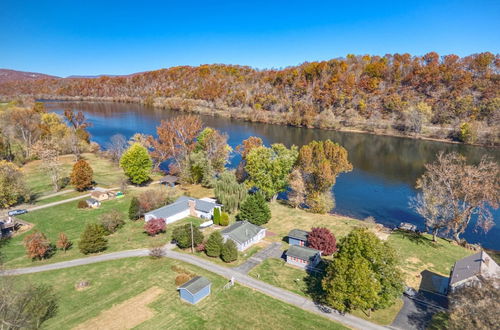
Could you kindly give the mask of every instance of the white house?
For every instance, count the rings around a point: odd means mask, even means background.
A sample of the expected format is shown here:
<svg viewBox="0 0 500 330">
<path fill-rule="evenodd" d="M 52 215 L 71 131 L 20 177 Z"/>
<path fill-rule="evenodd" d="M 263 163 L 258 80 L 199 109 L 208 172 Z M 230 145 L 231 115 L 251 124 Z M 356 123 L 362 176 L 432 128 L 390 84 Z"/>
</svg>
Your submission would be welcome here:
<svg viewBox="0 0 500 330">
<path fill-rule="evenodd" d="M 197 199 L 185 196 L 181 196 L 173 203 L 149 212 L 145 214 L 145 222 L 159 218 L 164 219 L 167 224 L 172 223 L 181 219 L 191 216 L 209 220 L 213 217 L 214 208 L 220 208 L 221 205 L 212 200 L 207 200 Z"/>
<path fill-rule="evenodd" d="M 238 251 L 242 251 L 255 244 L 261 241 L 265 237 L 266 229 L 259 226 L 253 224 L 247 221 L 238 221 L 226 228 L 221 231 L 222 236 L 225 243 L 229 238 L 236 244 Z"/>
<path fill-rule="evenodd" d="M 290 245 L 290 246 L 286 253 L 286 259 L 287 263 L 306 269 L 314 269 L 321 260 L 321 251 L 311 248 L 303 246 L 297 245 Z"/>
<path fill-rule="evenodd" d="M 500 278 L 500 267 L 486 252 L 482 251 L 459 260 L 455 263 L 451 271 L 449 286 L 449 290 L 450 292 L 459 287 L 466 285 L 473 285 L 478 282 L 481 278 L 485 279 L 493 277 Z"/>
</svg>

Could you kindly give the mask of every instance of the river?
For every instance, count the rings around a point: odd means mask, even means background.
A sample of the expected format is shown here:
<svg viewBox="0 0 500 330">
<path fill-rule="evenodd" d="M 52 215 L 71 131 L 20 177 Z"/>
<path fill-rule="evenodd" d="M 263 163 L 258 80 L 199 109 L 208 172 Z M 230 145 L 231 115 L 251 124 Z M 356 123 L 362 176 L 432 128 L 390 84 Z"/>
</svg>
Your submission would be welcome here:
<svg viewBox="0 0 500 330">
<path fill-rule="evenodd" d="M 282 143 L 288 146 L 294 144 L 300 146 L 314 140 L 330 139 L 344 146 L 348 151 L 350 160 L 354 167 L 352 172 L 340 175 L 333 190 L 336 202 L 335 213 L 362 219 L 372 215 L 378 222 L 393 227 L 402 222 L 415 223 L 420 229 L 424 229 L 423 219 L 409 208 L 409 198 L 416 195 L 415 181 L 424 171 L 424 164 L 434 161 L 437 153 L 456 151 L 466 156 L 469 161 L 476 162 L 484 155 L 490 155 L 498 162 L 500 158 L 500 150 L 481 147 L 396 137 L 381 136 L 359 133 L 341 132 L 315 129 L 297 128 L 258 123 L 253 123 L 218 117 L 202 116 L 203 124 L 229 134 L 229 143 L 233 148 L 250 136 L 260 136 L 267 145 L 274 143 Z M 48 111 L 62 113 L 65 107 L 84 112 L 93 125 L 89 130 L 92 140 L 104 147 L 112 135 L 120 133 L 129 139 L 134 133 L 155 134 L 160 120 L 183 114 L 175 111 L 151 108 L 136 104 L 94 102 L 62 102 L 46 101 L 45 105 Z M 487 233 L 470 227 L 463 236 L 469 243 L 479 243 L 487 248 L 500 250 L 500 210 L 494 210 L 495 226 Z M 240 160 L 238 155 L 232 154 L 230 166 L 234 167 Z"/>
</svg>

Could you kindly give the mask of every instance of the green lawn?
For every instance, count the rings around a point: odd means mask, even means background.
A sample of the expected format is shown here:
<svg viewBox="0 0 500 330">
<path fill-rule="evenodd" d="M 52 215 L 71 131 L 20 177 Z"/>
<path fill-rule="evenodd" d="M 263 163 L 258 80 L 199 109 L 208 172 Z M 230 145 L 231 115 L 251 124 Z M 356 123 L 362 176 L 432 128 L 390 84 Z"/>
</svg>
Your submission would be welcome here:
<svg viewBox="0 0 500 330">
<path fill-rule="evenodd" d="M 124 177 L 123 172 L 118 166 L 107 159 L 91 153 L 86 153 L 81 156 L 89 162 L 94 172 L 94 180 L 97 186 L 106 187 L 106 188 L 119 186 L 120 182 Z M 23 168 L 28 186 L 33 194 L 36 196 L 43 196 L 54 192 L 53 189 L 50 177 L 42 166 L 40 160 L 35 160 L 24 165 Z M 64 155 L 59 158 L 62 166 L 62 172 L 61 177 L 69 177 L 75 160 L 74 155 Z M 65 189 L 72 188 L 69 184 Z"/>
<path fill-rule="evenodd" d="M 78 249 L 78 241 L 87 223 L 99 222 L 99 216 L 114 209 L 122 212 L 127 220 L 125 226 L 112 235 L 108 236 L 108 249 L 102 253 L 139 248 L 147 248 L 157 245 L 163 245 L 170 241 L 173 228 L 188 223 L 191 219 L 197 225 L 201 220 L 197 218 L 187 218 L 168 226 L 166 233 L 151 237 L 144 233 L 144 224 L 143 220 L 133 221 L 128 220 L 127 216 L 131 196 L 127 195 L 126 197 L 102 202 L 101 208 L 95 209 L 78 209 L 75 201 L 36 211 L 21 216 L 19 217 L 35 225 L 30 231 L 16 236 L 8 241 L 2 249 L 5 265 L 9 268 L 23 267 L 44 264 L 85 257 Z M 51 242 L 55 243 L 60 232 L 64 232 L 73 243 L 73 248 L 65 252 L 59 251 L 49 259 L 38 261 L 33 261 L 26 257 L 23 242 L 24 237 L 35 230 L 39 230 L 44 233 Z"/>
<path fill-rule="evenodd" d="M 211 257 L 207 256 L 205 252 L 200 252 L 194 251 L 194 255 L 207 260 L 214 263 L 229 267 L 235 267 L 240 265 L 249 259 L 253 255 L 262 249 L 262 246 L 258 245 L 255 245 L 242 252 L 238 252 L 238 259 L 230 263 L 224 262 L 221 258 L 217 257 Z M 185 249 L 175 248 L 175 250 L 179 252 L 191 254 L 191 248 Z M 209 234 L 204 231 L 205 239 L 208 239 Z"/>
<path fill-rule="evenodd" d="M 85 321 L 93 318 L 112 307 L 138 295 L 155 285 L 165 291 L 148 305 L 154 312 L 151 318 L 135 328 L 140 329 L 294 329 L 298 328 L 309 329 L 348 329 L 340 325 L 320 316 L 302 310 L 237 284 L 229 290 L 224 290 L 223 286 L 227 283 L 226 279 L 190 265 L 166 259 L 156 260 L 148 258 L 133 258 L 100 263 L 60 270 L 22 276 L 20 277 L 38 283 L 47 283 L 54 286 L 60 300 L 58 314 L 43 325 L 48 329 L 70 329 Z M 212 283 L 212 294 L 195 305 L 182 302 L 179 298 L 174 280 L 177 274 L 172 266 L 181 267 L 197 275 L 207 276 Z M 80 281 L 89 281 L 91 285 L 88 289 L 80 291 L 75 290 L 75 284 Z M 132 306 L 138 308 L 143 306 Z"/>
</svg>

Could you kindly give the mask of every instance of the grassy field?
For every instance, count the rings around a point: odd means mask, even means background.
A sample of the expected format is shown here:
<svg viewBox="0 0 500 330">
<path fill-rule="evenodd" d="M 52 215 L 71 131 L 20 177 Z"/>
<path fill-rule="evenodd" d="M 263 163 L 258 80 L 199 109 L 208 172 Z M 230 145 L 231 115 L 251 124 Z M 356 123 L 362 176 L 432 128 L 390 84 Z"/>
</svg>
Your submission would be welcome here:
<svg viewBox="0 0 500 330">
<path fill-rule="evenodd" d="M 144 221 L 139 220 L 134 222 L 127 219 L 131 195 L 127 195 L 126 197 L 102 202 L 101 208 L 95 209 L 78 209 L 76 201 L 36 211 L 20 216 L 24 220 L 34 224 L 34 228 L 9 240 L 2 249 L 2 253 L 6 267 L 11 268 L 38 265 L 85 257 L 78 249 L 78 241 L 87 223 L 97 223 L 101 215 L 112 210 L 117 210 L 123 213 L 126 220 L 125 225 L 115 233 L 108 236 L 108 249 L 102 253 L 139 248 L 147 248 L 161 244 L 165 244 L 171 240 L 171 234 L 174 228 L 189 222 L 190 218 L 185 219 L 168 226 L 166 233 L 151 237 L 143 232 Z M 43 232 L 52 243 L 56 242 L 60 232 L 64 232 L 73 243 L 73 248 L 64 253 L 59 251 L 49 259 L 38 261 L 33 261 L 26 257 L 23 242 L 24 237 L 35 230 Z M 194 224 L 199 224 L 201 219 L 193 218 Z"/>
<path fill-rule="evenodd" d="M 109 188 L 118 186 L 124 177 L 122 170 L 118 166 L 107 159 L 103 158 L 91 153 L 86 153 L 82 155 L 84 159 L 88 161 L 94 172 L 94 180 L 97 186 Z M 36 160 L 23 165 L 23 170 L 26 176 L 26 180 L 32 193 L 37 197 L 53 193 L 53 189 L 50 177 L 42 166 L 40 160 Z M 75 160 L 74 155 L 64 155 L 59 158 L 62 166 L 62 172 L 61 177 L 69 177 Z M 70 184 L 64 189 L 72 188 Z"/>
<path fill-rule="evenodd" d="M 20 277 L 39 283 L 53 284 L 60 298 L 58 314 L 43 326 L 48 329 L 70 329 L 90 319 L 97 317 L 103 318 L 107 315 L 101 313 L 118 305 L 122 307 L 133 303 L 132 299 L 154 287 L 161 289 L 161 294 L 151 303 L 147 305 L 152 311 L 149 319 L 138 325 L 136 329 L 291 329 L 299 328 L 316 329 L 348 329 L 321 316 L 312 314 L 237 284 L 229 290 L 224 290 L 223 286 L 227 283 L 226 279 L 190 265 L 166 259 L 154 260 L 147 258 L 133 258 L 113 261 L 55 271 L 27 275 Z M 194 274 L 205 276 L 212 282 L 212 294 L 195 305 L 182 302 L 179 298 L 174 280 L 179 266 Z M 132 312 L 127 315 L 114 314 L 105 323 L 111 325 L 122 317 L 131 318 L 138 317 L 139 312 L 144 306 L 132 305 L 128 307 Z M 81 281 L 90 281 L 90 288 L 79 291 L 75 289 L 75 284 Z"/>
</svg>

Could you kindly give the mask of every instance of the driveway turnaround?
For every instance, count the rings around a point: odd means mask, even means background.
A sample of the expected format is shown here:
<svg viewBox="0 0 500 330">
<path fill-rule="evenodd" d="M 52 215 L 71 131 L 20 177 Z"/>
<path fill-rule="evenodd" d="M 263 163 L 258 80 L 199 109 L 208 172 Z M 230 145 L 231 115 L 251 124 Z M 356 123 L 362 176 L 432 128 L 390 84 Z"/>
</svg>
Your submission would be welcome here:
<svg viewBox="0 0 500 330">
<path fill-rule="evenodd" d="M 283 289 L 279 288 L 256 279 L 242 273 L 234 269 L 218 265 L 193 255 L 172 251 L 168 247 L 165 251 L 165 257 L 189 263 L 234 281 L 272 297 L 298 307 L 302 309 L 322 316 L 356 329 L 387 329 L 386 327 L 380 326 L 349 314 L 341 314 L 325 306 L 319 305 L 308 299 Z M 149 249 L 138 249 L 118 252 L 85 258 L 34 267 L 15 269 L 3 271 L 0 275 L 16 275 L 33 273 L 66 268 L 100 262 L 132 257 L 149 256 Z"/>
</svg>

